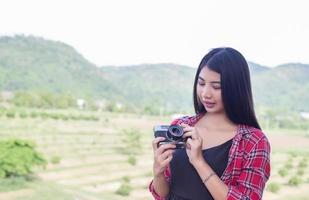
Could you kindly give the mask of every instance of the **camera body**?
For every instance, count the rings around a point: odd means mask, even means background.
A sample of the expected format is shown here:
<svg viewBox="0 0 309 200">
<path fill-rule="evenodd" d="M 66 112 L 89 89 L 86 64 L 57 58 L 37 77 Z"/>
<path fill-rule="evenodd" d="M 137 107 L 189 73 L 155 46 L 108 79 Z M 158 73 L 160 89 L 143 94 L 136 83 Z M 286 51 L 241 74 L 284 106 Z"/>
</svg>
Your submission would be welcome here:
<svg viewBox="0 0 309 200">
<path fill-rule="evenodd" d="M 159 145 L 166 144 L 172 144 L 176 145 L 176 149 L 180 149 L 185 148 L 185 138 L 183 138 L 183 136 L 184 132 L 182 127 L 178 125 L 170 125 L 172 126 L 166 125 L 156 125 L 158 126 L 154 126 L 153 130 L 154 132 L 154 136 L 157 137 L 163 137 L 166 139 L 163 141 L 159 142 Z"/>
</svg>

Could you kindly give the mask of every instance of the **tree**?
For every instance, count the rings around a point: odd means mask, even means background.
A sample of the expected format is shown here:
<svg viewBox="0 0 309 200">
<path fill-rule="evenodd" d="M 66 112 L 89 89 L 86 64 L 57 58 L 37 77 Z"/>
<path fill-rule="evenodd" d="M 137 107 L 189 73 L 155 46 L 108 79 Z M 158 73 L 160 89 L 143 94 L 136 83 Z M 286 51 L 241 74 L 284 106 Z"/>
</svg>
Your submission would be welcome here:
<svg viewBox="0 0 309 200">
<path fill-rule="evenodd" d="M 17 176 L 24 176 L 28 175 L 32 173 L 32 168 L 35 166 L 45 166 L 47 162 L 40 153 L 35 150 L 35 145 L 32 141 L 17 139 L 12 139 L 0 142 L 0 177 L 4 178 L 8 177 Z"/>
</svg>

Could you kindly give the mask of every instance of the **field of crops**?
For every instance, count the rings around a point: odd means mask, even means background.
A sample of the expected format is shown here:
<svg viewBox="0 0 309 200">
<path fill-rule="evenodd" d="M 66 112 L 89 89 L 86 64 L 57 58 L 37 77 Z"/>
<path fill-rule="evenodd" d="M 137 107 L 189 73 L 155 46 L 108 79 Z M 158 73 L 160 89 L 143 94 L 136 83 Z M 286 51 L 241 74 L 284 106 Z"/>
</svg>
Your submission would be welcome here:
<svg viewBox="0 0 309 200">
<path fill-rule="evenodd" d="M 143 116 L 130 114 L 101 113 L 81 111 L 73 111 L 25 110 L 21 112 L 15 112 L 14 114 L 2 113 L 0 119 L 0 139 L 16 138 L 29 139 L 36 142 L 38 151 L 42 152 L 48 163 L 45 169 L 35 168 L 35 176 L 29 181 L 22 178 L 17 178 L 6 180 L 0 180 L 0 199 L 15 200 L 105 200 L 142 200 L 151 199 L 147 186 L 152 177 L 152 161 L 153 157 L 151 148 L 152 132 L 152 126 L 156 124 L 168 123 L 172 118 L 164 117 Z M 309 177 L 308 172 L 309 156 L 308 152 L 309 138 L 304 131 L 290 133 L 289 131 L 275 130 L 266 132 L 272 144 L 272 174 L 264 195 L 264 199 L 309 199 Z"/>
</svg>

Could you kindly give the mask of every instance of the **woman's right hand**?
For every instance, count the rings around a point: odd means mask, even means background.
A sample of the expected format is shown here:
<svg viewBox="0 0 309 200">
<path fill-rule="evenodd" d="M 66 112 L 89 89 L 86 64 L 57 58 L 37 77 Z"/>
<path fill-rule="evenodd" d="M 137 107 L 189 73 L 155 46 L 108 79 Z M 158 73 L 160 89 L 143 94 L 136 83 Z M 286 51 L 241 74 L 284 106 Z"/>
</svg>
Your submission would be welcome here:
<svg viewBox="0 0 309 200">
<path fill-rule="evenodd" d="M 172 160 L 174 151 L 176 146 L 173 144 L 166 144 L 160 145 L 158 148 L 158 143 L 165 140 L 165 138 L 163 137 L 158 137 L 153 140 L 152 145 L 153 145 L 154 159 L 153 169 L 154 177 L 158 177 L 164 175 L 164 172 L 171 160 Z"/>
</svg>

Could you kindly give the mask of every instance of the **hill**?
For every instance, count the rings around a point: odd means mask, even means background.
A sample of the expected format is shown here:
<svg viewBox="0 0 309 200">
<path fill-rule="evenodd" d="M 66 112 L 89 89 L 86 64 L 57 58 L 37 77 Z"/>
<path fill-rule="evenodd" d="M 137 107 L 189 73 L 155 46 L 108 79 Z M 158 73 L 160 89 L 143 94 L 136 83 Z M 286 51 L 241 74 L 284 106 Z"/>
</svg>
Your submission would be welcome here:
<svg viewBox="0 0 309 200">
<path fill-rule="evenodd" d="M 195 72 L 194 68 L 186 66 L 168 63 L 156 64 L 144 64 L 132 66 L 115 67 L 105 66 L 99 67 L 90 62 L 81 55 L 72 47 L 64 43 L 31 36 L 24 36 L 20 35 L 12 37 L 0 37 L 0 90 L 5 91 L 47 91 L 55 93 L 59 93 L 70 94 L 76 97 L 95 99 L 104 99 L 109 102 L 113 103 L 118 102 L 129 107 L 134 110 L 146 110 L 150 112 L 155 110 L 172 111 L 193 111 L 192 104 L 192 89 Z M 297 111 L 309 111 L 309 104 L 307 103 L 309 99 L 309 82 L 307 78 L 309 74 L 309 65 L 297 63 L 288 63 L 274 68 L 270 68 L 249 62 L 255 101 L 256 105 L 260 107 L 267 107 Z"/>
<path fill-rule="evenodd" d="M 94 65 L 88 61 L 73 48 L 70 46 L 63 43 L 30 36 L 17 36 L 13 37 L 0 37 L 0 86 L 1 90 L 15 91 L 20 90 L 31 90 L 42 91 L 44 90 L 57 93 L 65 93 L 83 97 L 88 96 L 99 97 L 102 95 L 95 95 L 99 93 L 103 93 L 111 87 L 108 82 L 104 81 L 104 74 Z"/>
</svg>

